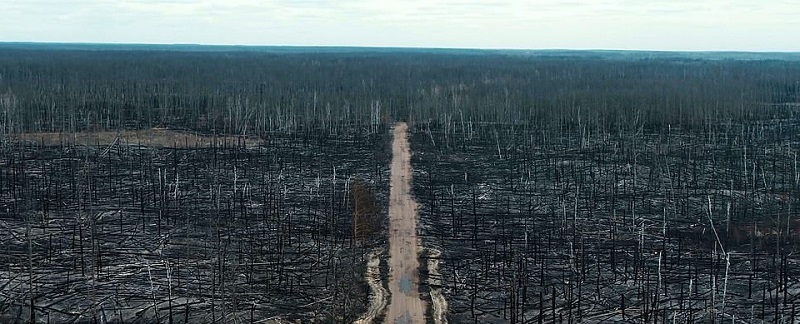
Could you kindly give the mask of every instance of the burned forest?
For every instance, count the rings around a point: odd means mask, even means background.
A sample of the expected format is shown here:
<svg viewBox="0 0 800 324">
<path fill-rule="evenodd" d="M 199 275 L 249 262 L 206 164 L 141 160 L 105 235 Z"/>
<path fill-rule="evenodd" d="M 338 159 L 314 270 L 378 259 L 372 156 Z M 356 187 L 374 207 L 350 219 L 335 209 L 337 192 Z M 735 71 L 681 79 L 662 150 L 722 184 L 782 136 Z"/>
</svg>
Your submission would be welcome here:
<svg viewBox="0 0 800 324">
<path fill-rule="evenodd" d="M 429 323 L 796 323 L 800 317 L 800 169 L 800 56 L 788 53 L 473 50 L 388 48 L 52 44 L 0 43 L 0 323 L 379 323 L 398 310 L 390 293 L 413 292 Z M 392 203 L 394 178 L 402 178 L 414 201 L 410 217 L 418 235 L 408 239 L 418 273 L 395 279 Z M 411 174 L 396 175 L 392 167 L 399 126 L 406 135 Z"/>
</svg>

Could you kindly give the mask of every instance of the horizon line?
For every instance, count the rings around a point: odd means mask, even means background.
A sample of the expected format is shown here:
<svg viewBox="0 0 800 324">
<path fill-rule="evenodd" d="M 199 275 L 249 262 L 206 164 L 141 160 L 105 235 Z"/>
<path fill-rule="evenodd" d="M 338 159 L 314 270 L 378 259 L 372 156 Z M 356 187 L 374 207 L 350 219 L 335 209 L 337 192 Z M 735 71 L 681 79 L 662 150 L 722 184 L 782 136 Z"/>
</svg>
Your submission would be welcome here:
<svg viewBox="0 0 800 324">
<path fill-rule="evenodd" d="M 78 42 L 64 41 L 0 41 L 0 46 L 5 45 L 62 45 L 85 46 L 153 46 L 174 47 L 186 46 L 227 48 L 288 48 L 353 49 L 384 49 L 389 50 L 393 49 L 410 50 L 463 50 L 486 51 L 512 51 L 516 52 L 537 51 L 542 52 L 553 51 L 576 52 L 642 52 L 665 53 L 741 53 L 768 54 L 772 53 L 779 54 L 800 54 L 800 50 L 750 50 L 728 49 L 659 49 L 637 48 L 548 48 L 544 47 L 538 48 L 504 47 L 446 47 L 399 45 L 341 45 L 319 44 L 312 45 L 308 44 L 236 44 L 214 43 L 159 43 L 137 42 L 100 42 L 82 41 Z"/>
</svg>

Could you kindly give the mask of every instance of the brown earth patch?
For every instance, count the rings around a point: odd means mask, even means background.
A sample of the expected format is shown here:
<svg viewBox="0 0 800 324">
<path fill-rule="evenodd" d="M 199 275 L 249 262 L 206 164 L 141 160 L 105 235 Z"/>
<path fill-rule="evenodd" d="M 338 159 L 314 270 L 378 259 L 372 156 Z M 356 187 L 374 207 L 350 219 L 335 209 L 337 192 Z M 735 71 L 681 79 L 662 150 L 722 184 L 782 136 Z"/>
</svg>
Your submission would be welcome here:
<svg viewBox="0 0 800 324">
<path fill-rule="evenodd" d="M 243 145 L 248 147 L 259 146 L 264 140 L 253 136 L 223 136 L 205 135 L 175 130 L 159 128 L 154 128 L 143 130 L 104 131 L 90 132 L 64 133 L 58 132 L 26 133 L 12 135 L 13 140 L 32 142 L 47 146 L 70 145 L 110 145 L 116 143 L 123 145 L 134 145 L 152 147 L 170 147 L 187 148 L 220 146 Z"/>
</svg>

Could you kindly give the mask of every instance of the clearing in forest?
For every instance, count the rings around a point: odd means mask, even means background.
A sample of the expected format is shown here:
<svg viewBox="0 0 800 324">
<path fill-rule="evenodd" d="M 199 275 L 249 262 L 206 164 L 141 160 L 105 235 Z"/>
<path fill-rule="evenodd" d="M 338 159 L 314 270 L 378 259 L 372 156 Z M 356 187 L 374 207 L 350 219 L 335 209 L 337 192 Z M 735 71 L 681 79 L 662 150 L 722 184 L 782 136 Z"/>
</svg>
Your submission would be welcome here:
<svg viewBox="0 0 800 324">
<path fill-rule="evenodd" d="M 231 145 L 254 147 L 262 144 L 262 140 L 253 136 L 235 136 L 205 135 L 161 128 L 152 128 L 141 130 L 101 131 L 74 132 L 26 133 L 14 135 L 17 140 L 38 143 L 47 146 L 70 145 L 111 145 L 115 144 L 128 145 L 137 145 L 149 147 L 203 148 L 216 146 L 220 147 Z"/>
</svg>

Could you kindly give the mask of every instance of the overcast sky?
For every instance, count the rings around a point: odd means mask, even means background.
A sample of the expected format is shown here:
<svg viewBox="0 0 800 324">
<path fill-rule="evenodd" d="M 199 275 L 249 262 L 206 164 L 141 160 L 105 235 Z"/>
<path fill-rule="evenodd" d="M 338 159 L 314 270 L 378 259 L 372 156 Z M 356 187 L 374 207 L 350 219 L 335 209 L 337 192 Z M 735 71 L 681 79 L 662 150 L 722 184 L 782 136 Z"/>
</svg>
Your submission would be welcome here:
<svg viewBox="0 0 800 324">
<path fill-rule="evenodd" d="M 138 43 L 180 43 L 205 44 L 440 47 L 475 48 L 717 50 L 769 51 L 800 51 L 800 0 L 530 0 L 524 1 L 480 0 L 117 0 L 0 0 L 0 41 Z"/>
</svg>

